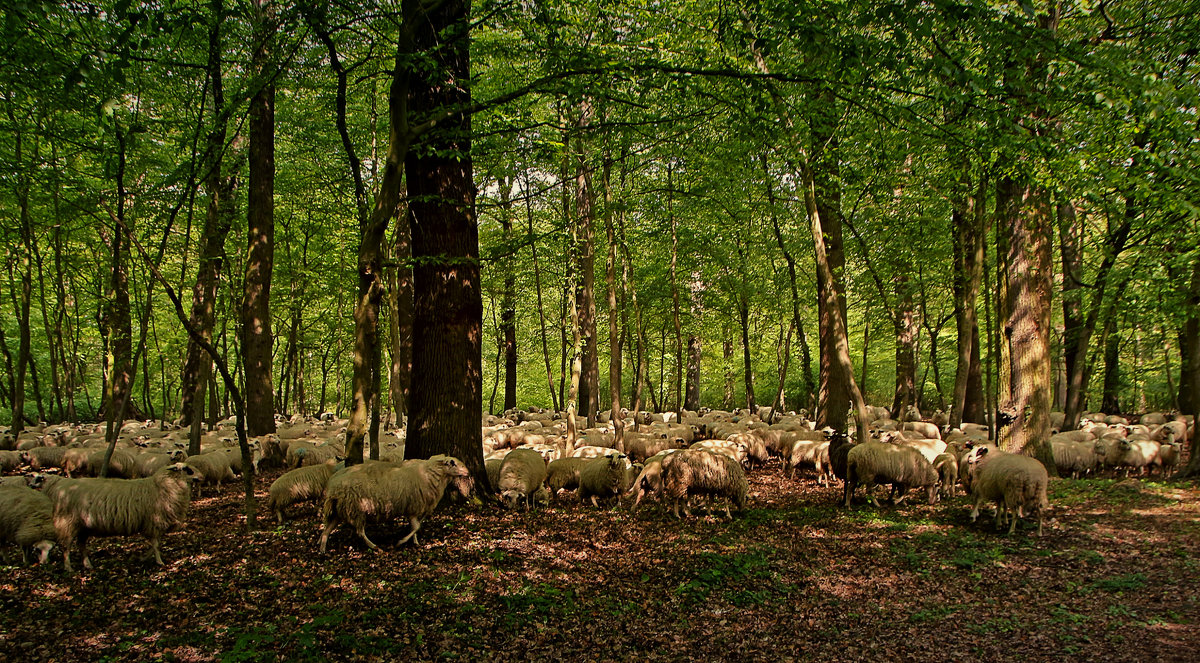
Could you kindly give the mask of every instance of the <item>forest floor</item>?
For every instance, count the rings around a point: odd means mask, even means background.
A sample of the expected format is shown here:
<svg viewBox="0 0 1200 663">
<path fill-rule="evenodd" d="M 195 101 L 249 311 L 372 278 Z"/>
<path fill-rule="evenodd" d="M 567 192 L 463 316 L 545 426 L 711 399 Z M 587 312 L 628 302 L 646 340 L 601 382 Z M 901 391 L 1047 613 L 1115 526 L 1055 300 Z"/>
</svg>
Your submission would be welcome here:
<svg viewBox="0 0 1200 663">
<path fill-rule="evenodd" d="M 752 472 L 750 506 L 731 522 L 707 515 L 679 523 L 658 503 L 636 513 L 579 506 L 573 499 L 529 514 L 463 504 L 444 505 L 420 530 L 420 543 L 376 554 L 345 528 L 331 537 L 328 556 L 316 553 L 319 524 L 314 506 L 300 507 L 295 519 L 278 528 L 260 506 L 260 531 L 245 533 L 238 485 L 196 502 L 186 529 L 166 537 L 163 568 L 139 561 L 147 546 L 139 539 L 99 539 L 92 547 L 93 572 L 66 573 L 56 552 L 48 567 L 5 566 L 0 574 L 0 661 L 317 661 L 331 660 L 816 661 L 1196 661 L 1200 643 L 1200 488 L 1194 483 L 1101 479 L 1052 481 L 1045 535 L 1036 539 L 1026 521 L 1011 538 L 995 532 L 987 513 L 971 525 L 965 497 L 932 505 L 835 507 L 841 489 L 785 479 L 774 464 Z M 404 525 L 368 528 L 375 542 L 388 547 L 406 533 Z M 280 471 L 259 477 L 259 499 Z"/>
</svg>

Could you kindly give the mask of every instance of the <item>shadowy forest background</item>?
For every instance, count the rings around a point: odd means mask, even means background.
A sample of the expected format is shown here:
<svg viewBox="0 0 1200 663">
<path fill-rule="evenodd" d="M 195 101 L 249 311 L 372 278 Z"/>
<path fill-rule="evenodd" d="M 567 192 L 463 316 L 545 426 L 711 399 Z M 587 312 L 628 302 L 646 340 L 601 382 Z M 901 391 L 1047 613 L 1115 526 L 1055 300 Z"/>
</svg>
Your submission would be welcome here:
<svg viewBox="0 0 1200 663">
<path fill-rule="evenodd" d="M 704 406 L 806 408 L 822 423 L 845 429 L 851 402 L 947 410 L 952 424 L 1011 413 L 1016 447 L 1046 442 L 1050 409 L 1065 411 L 1070 428 L 1084 411 L 1197 410 L 1200 381 L 1199 3 L 1186 1 L 684 2 L 439 1 L 280 3 L 258 0 L 65 2 L 27 0 L 6 7 L 1 28 L 0 235 L 5 246 L 0 303 L 0 416 L 18 430 L 30 422 L 149 419 L 216 421 L 244 406 L 250 436 L 274 431 L 274 412 L 349 416 L 351 457 L 375 427 L 407 418 L 410 457 L 478 443 L 480 414 L 533 405 L 592 416 L 611 405 L 663 411 Z"/>
</svg>

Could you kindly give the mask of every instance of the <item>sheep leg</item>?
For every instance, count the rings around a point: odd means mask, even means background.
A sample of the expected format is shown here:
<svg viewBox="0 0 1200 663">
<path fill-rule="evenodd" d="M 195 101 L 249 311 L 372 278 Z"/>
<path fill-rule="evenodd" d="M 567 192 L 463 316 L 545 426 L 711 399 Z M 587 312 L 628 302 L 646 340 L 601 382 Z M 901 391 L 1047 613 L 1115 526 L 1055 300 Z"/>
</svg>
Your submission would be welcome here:
<svg viewBox="0 0 1200 663">
<path fill-rule="evenodd" d="M 980 512 L 980 506 L 983 500 L 979 497 L 977 497 L 972 510 L 970 514 L 970 518 L 972 523 L 976 522 Z"/>
<path fill-rule="evenodd" d="M 907 486 L 903 484 L 892 484 L 892 492 L 899 495 L 899 497 L 892 500 L 892 504 L 898 506 L 904 501 L 907 496 Z"/>
<path fill-rule="evenodd" d="M 84 569 L 91 570 L 93 567 L 87 552 L 87 537 L 84 535 L 80 535 L 77 540 L 77 544 L 79 548 L 82 559 L 82 565 Z"/>
<path fill-rule="evenodd" d="M 356 525 L 356 532 L 367 545 L 370 550 L 380 550 L 379 546 L 377 545 L 367 537 L 365 530 L 365 522 Z"/>
<path fill-rule="evenodd" d="M 151 556 L 151 552 L 158 566 L 163 566 L 164 564 L 160 552 L 160 539 L 156 536 L 146 536 L 150 546 L 150 549 L 143 559 L 148 560 Z"/>
<path fill-rule="evenodd" d="M 416 516 L 410 517 L 411 530 L 409 534 L 399 541 L 396 545 L 397 547 L 407 542 L 410 538 L 413 540 L 414 546 L 419 544 L 418 543 L 416 538 L 417 532 L 420 528 L 421 524 L 419 520 Z"/>
<path fill-rule="evenodd" d="M 320 553 L 325 554 L 327 542 L 329 535 L 337 528 L 337 522 L 333 519 L 327 519 L 324 526 L 320 539 L 319 548 Z"/>
</svg>

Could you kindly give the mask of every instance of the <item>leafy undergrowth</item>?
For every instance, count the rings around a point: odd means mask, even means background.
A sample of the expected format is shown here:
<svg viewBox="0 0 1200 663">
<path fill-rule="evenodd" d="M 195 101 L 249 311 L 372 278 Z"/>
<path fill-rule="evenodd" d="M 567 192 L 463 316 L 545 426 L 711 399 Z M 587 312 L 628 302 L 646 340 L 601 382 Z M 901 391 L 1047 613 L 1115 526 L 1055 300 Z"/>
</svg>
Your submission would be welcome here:
<svg viewBox="0 0 1200 663">
<path fill-rule="evenodd" d="M 63 572 L 59 556 L 50 568 L 4 567 L 0 580 L 0 659 L 71 661 L 578 660 L 911 661 L 1018 660 L 1192 661 L 1200 644 L 1200 490 L 1195 485 L 1113 480 L 1054 481 L 1045 537 L 1033 538 L 1026 522 L 1012 538 L 995 533 L 986 514 L 973 526 L 964 498 L 933 505 L 837 508 L 838 489 L 781 478 L 777 464 L 752 472 L 750 506 L 731 523 L 710 515 L 679 523 L 657 504 L 638 512 L 581 507 L 570 499 L 529 515 L 461 504 L 445 506 L 420 530 L 420 544 L 375 554 L 345 528 L 331 537 L 329 556 L 315 552 L 319 528 L 315 507 L 301 507 L 295 519 L 278 528 L 260 508 L 261 530 L 244 534 L 238 488 L 196 502 L 187 529 L 166 537 L 163 568 L 138 561 L 146 546 L 136 539 L 100 539 L 91 548 L 95 570 L 81 575 Z M 374 541 L 388 548 L 406 533 L 403 525 L 368 528 Z M 260 499 L 278 471 L 259 478 Z"/>
</svg>

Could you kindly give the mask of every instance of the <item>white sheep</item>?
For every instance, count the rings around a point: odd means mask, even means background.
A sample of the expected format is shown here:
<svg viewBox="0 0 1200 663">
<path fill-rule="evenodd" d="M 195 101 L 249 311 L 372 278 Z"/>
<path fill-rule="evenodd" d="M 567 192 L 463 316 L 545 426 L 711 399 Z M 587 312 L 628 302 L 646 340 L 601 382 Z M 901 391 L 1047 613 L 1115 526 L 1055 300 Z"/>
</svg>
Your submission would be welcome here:
<svg viewBox="0 0 1200 663">
<path fill-rule="evenodd" d="M 272 483 L 268 492 L 267 508 L 275 515 L 279 524 L 284 523 L 284 509 L 297 503 L 322 500 L 325 494 L 326 486 L 336 467 L 335 461 L 332 459 L 320 465 L 303 467 L 286 472 Z"/>
<path fill-rule="evenodd" d="M 980 505 L 989 500 L 996 505 L 995 521 L 998 528 L 1002 526 L 1006 513 L 1011 520 L 1008 535 L 1014 532 L 1018 518 L 1023 516 L 1025 511 L 1037 515 L 1037 536 L 1042 535 L 1044 510 L 1048 507 L 1047 487 L 1048 483 L 1048 474 L 1044 466 L 1036 459 L 1026 456 L 981 448 L 973 451 L 968 455 L 969 475 L 968 488 L 975 498 L 971 516 L 972 523 L 978 518 Z"/>
<path fill-rule="evenodd" d="M 162 536 L 182 525 L 187 516 L 190 500 L 190 480 L 195 471 L 186 464 L 177 463 L 160 470 L 152 477 L 140 479 L 77 479 L 59 486 L 54 504 L 54 522 L 59 544 L 64 549 L 64 567 L 71 571 L 70 552 L 73 546 L 78 545 L 85 569 L 92 568 L 86 546 L 88 538 L 95 536 L 126 536 L 140 534 L 148 540 L 156 564 L 163 565 L 159 548 Z"/>
<path fill-rule="evenodd" d="M 1114 470 L 1123 466 L 1127 477 L 1131 469 L 1138 469 L 1140 474 L 1145 474 L 1162 464 L 1159 457 L 1160 443 L 1147 439 L 1128 439 L 1118 441 L 1109 445 L 1105 458 L 1105 464 Z"/>
<path fill-rule="evenodd" d="M 522 504 L 528 509 L 532 504 L 532 495 L 544 485 L 547 476 L 546 463 L 540 453 L 526 449 L 517 449 L 506 455 L 500 468 L 497 487 L 506 506 L 513 509 Z"/>
<path fill-rule="evenodd" d="M 686 498 L 692 495 L 728 498 L 739 510 L 744 509 L 749 487 L 741 464 L 725 456 L 698 449 L 687 449 L 665 457 L 662 462 L 663 488 L 666 495 L 673 499 L 673 514 L 679 519 L 679 507 L 683 505 L 684 515 L 692 516 Z M 727 518 L 732 518 L 728 502 L 725 508 Z"/>
<path fill-rule="evenodd" d="M 38 564 L 45 563 L 57 537 L 53 522 L 53 504 L 47 496 L 23 485 L 19 487 L 8 487 L 0 488 L 0 544 L 7 542 L 16 544 L 20 548 L 23 563 L 28 563 L 27 551 L 31 548 L 38 552 Z"/>
<path fill-rule="evenodd" d="M 803 465 L 810 465 L 814 467 L 817 473 L 819 485 L 827 485 L 832 473 L 829 456 L 830 441 L 824 440 L 820 441 L 806 440 L 797 440 L 792 444 L 789 456 L 785 458 L 785 469 L 789 478 L 793 477 L 796 469 Z"/>
<path fill-rule="evenodd" d="M 371 550 L 379 550 L 378 546 L 367 537 L 364 527 L 368 521 L 382 521 L 407 517 L 412 530 L 396 544 L 402 545 L 411 539 L 415 546 L 418 542 L 416 537 L 422 519 L 430 516 L 444 495 L 446 488 L 455 477 L 469 478 L 470 472 L 456 457 L 436 456 L 427 460 L 396 463 L 381 461 L 366 462 L 339 470 L 329 479 L 322 508 L 324 523 L 319 546 L 320 552 L 325 554 L 328 537 L 340 523 L 350 524 Z M 469 487 L 469 481 L 455 485 Z"/>
<path fill-rule="evenodd" d="M 952 498 L 956 497 L 959 468 L 958 458 L 956 454 L 947 452 L 938 455 L 934 460 L 932 464 L 938 474 L 940 483 L 940 491 L 943 497 Z"/>
<path fill-rule="evenodd" d="M 746 441 L 732 440 L 705 440 L 693 443 L 689 448 L 692 449 L 703 449 L 715 453 L 719 453 L 731 458 L 745 467 L 749 459 L 748 448 Z"/>
<path fill-rule="evenodd" d="M 599 507 L 599 500 L 603 499 L 614 498 L 619 502 L 619 497 L 626 487 L 626 475 L 627 467 L 624 454 L 605 456 L 589 460 L 580 471 L 578 496 L 581 503 L 590 498 L 593 506 Z"/>
<path fill-rule="evenodd" d="M 855 487 L 861 483 L 865 486 L 869 500 L 874 503 L 874 497 L 870 492 L 874 485 L 884 483 L 892 485 L 889 499 L 893 499 L 895 504 L 901 504 L 909 487 L 926 488 L 929 504 L 936 503 L 939 484 L 938 473 L 924 456 L 914 448 L 902 445 L 883 442 L 868 442 L 851 448 L 847 455 L 847 475 L 844 488 L 844 505 L 849 508 Z"/>
<path fill-rule="evenodd" d="M 1052 451 L 1057 471 L 1060 476 L 1069 476 L 1073 478 L 1078 478 L 1095 470 L 1097 465 L 1096 442 L 1077 442 L 1066 439 L 1056 439 L 1052 435 L 1051 440 Z"/>
<path fill-rule="evenodd" d="M 222 482 L 235 480 L 235 476 L 229 462 L 229 455 L 221 451 L 214 451 L 189 457 L 183 462 L 194 470 L 194 481 L 197 488 L 196 493 L 197 498 L 201 498 L 201 486 L 214 483 L 219 492 Z"/>
</svg>

